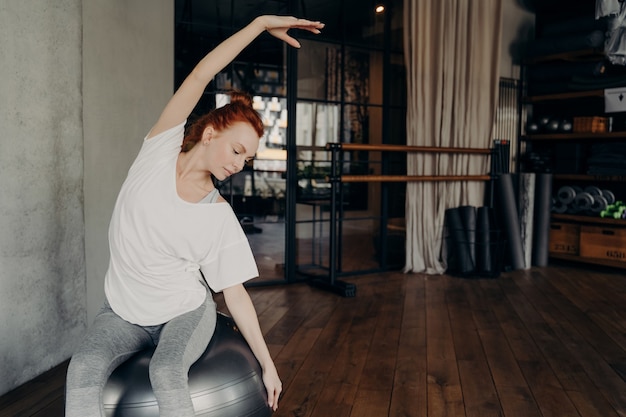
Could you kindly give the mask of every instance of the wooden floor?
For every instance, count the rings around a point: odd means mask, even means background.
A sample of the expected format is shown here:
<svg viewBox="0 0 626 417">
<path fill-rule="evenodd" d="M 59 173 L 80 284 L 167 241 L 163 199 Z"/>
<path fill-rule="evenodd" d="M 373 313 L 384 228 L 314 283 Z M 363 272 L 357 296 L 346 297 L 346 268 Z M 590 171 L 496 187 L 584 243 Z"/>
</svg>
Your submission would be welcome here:
<svg viewBox="0 0 626 417">
<path fill-rule="evenodd" d="M 284 383 L 285 391 L 278 411 L 273 416 L 348 417 L 458 416 L 559 417 L 567 416 L 598 417 L 626 416 L 626 277 L 616 271 L 592 272 L 576 267 L 549 267 L 506 273 L 496 279 L 463 279 L 446 276 L 392 273 L 361 276 L 347 280 L 357 285 L 356 298 L 343 298 L 300 283 L 288 286 L 250 288 L 264 332 Z M 0 416 L 62 416 L 62 392 L 66 364 L 0 398 Z"/>
</svg>

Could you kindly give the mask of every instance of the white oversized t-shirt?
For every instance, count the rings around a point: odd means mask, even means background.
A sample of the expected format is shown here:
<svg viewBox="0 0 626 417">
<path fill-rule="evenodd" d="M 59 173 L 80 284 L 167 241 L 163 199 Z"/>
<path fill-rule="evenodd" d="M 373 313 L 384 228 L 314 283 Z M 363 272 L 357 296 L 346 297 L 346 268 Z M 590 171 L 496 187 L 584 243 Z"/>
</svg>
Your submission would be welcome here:
<svg viewBox="0 0 626 417">
<path fill-rule="evenodd" d="M 164 323 L 179 315 L 193 310 L 202 304 L 206 296 L 205 287 L 200 283 L 201 271 L 212 290 L 216 292 L 258 276 L 258 270 L 248 241 L 230 205 L 226 203 L 189 203 L 179 197 L 176 188 L 176 164 L 184 132 L 184 123 L 145 141 L 123 184 L 116 203 L 109 228 L 110 263 L 105 279 L 105 292 L 112 309 L 125 320 L 140 325 L 155 325 Z"/>
</svg>

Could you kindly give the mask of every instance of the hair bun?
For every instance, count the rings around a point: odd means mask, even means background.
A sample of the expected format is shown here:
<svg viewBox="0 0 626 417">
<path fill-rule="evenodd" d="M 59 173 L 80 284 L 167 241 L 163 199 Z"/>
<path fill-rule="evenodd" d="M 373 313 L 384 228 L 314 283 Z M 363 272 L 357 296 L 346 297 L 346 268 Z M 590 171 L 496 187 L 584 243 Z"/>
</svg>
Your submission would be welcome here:
<svg viewBox="0 0 626 417">
<path fill-rule="evenodd" d="M 252 97 L 251 95 L 245 92 L 237 90 L 234 90 L 229 93 L 230 95 L 230 103 L 233 104 L 239 104 L 244 105 L 250 107 L 252 107 L 253 102 Z"/>
</svg>

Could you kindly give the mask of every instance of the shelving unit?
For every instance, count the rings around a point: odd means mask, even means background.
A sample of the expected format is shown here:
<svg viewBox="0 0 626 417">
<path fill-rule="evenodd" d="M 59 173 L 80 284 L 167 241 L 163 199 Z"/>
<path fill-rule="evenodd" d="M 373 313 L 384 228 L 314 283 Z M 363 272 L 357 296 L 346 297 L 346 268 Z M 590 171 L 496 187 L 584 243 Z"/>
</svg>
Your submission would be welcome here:
<svg viewBox="0 0 626 417">
<path fill-rule="evenodd" d="M 553 213 L 551 217 L 550 257 L 554 259 L 626 269 L 626 219 L 605 218 L 584 214 Z M 626 126 L 621 126 L 619 131 L 584 132 L 576 131 L 560 131 L 556 129 L 527 133 L 522 127 L 522 139 L 527 152 L 536 149 L 552 154 L 554 166 L 558 160 L 557 148 L 570 150 L 577 146 L 581 160 L 592 145 L 626 142 Z M 549 113 L 553 116 L 577 117 L 584 116 L 606 116 L 604 109 L 605 89 L 594 89 L 585 91 L 572 91 L 522 97 L 522 104 L 528 110 L 527 114 Z M 564 168 L 565 164 L 561 161 L 558 172 L 553 171 L 553 195 L 562 186 L 568 185 L 583 188 L 591 185 L 612 190 L 617 200 L 626 201 L 626 175 L 589 175 L 584 168 L 584 163 L 573 164 L 571 170 Z M 574 62 L 581 60 L 597 59 L 602 56 L 595 50 L 584 50 L 533 58 L 526 63 L 525 67 L 550 62 Z M 549 172 L 553 167 L 545 169 Z"/>
</svg>

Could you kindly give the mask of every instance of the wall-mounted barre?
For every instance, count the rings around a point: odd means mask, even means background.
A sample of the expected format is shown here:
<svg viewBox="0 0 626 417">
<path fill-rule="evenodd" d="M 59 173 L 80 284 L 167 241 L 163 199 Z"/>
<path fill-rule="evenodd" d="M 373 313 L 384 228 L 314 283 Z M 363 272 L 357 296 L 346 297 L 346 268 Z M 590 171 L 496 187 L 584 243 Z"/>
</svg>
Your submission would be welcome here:
<svg viewBox="0 0 626 417">
<path fill-rule="evenodd" d="M 457 154 L 490 155 L 494 152 L 492 149 L 465 148 L 451 147 L 430 147 L 399 145 L 381 144 L 374 145 L 365 144 L 341 143 L 326 143 L 325 149 L 334 153 L 341 151 L 369 151 L 392 152 L 407 152 Z M 357 182 L 415 182 L 420 181 L 424 182 L 433 181 L 487 181 L 492 179 L 492 175 L 338 175 L 334 176 L 326 176 L 326 182 L 356 183 Z M 331 172 L 335 173 L 334 168 Z"/>
</svg>

